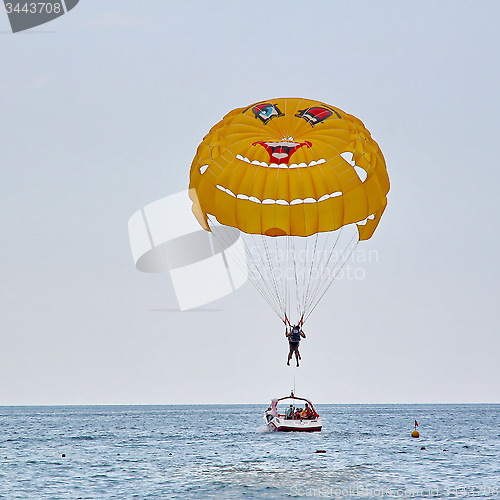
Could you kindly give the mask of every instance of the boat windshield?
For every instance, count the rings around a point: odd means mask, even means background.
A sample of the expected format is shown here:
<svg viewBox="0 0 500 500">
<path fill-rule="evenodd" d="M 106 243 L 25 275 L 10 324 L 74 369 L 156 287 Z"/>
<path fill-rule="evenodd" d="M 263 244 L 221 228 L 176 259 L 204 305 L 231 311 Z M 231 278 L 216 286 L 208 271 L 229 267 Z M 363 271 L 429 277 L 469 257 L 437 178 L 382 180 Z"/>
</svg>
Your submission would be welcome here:
<svg viewBox="0 0 500 500">
<path fill-rule="evenodd" d="M 279 401 L 276 408 L 279 416 L 286 419 L 314 419 L 318 416 L 312 404 L 308 401 L 301 399 L 297 399 L 287 398 Z"/>
</svg>

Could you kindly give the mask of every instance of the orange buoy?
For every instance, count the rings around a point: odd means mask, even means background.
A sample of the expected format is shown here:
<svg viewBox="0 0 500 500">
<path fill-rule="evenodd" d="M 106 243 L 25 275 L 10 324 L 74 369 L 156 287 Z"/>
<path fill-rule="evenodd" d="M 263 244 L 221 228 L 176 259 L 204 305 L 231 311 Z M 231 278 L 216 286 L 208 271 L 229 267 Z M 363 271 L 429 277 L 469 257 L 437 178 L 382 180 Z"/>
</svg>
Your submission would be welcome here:
<svg viewBox="0 0 500 500">
<path fill-rule="evenodd" d="M 415 438 L 419 438 L 419 431 L 418 433 L 417 428 L 419 425 L 416 419 L 414 422 L 414 430 L 411 434 L 411 437 Z"/>
</svg>

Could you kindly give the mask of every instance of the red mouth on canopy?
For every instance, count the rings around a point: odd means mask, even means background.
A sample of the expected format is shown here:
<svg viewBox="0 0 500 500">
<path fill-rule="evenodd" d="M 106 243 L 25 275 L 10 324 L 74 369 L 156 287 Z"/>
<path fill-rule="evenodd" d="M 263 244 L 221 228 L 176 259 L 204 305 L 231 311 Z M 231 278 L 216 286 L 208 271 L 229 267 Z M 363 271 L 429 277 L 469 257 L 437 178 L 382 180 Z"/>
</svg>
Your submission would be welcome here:
<svg viewBox="0 0 500 500">
<path fill-rule="evenodd" d="M 259 141 L 252 144 L 255 145 L 260 145 L 266 149 L 269 154 L 271 163 L 280 164 L 285 164 L 289 163 L 289 160 L 293 153 L 303 146 L 311 147 L 311 143 L 308 141 L 303 142 L 283 141 L 275 142 L 277 141 Z"/>
</svg>

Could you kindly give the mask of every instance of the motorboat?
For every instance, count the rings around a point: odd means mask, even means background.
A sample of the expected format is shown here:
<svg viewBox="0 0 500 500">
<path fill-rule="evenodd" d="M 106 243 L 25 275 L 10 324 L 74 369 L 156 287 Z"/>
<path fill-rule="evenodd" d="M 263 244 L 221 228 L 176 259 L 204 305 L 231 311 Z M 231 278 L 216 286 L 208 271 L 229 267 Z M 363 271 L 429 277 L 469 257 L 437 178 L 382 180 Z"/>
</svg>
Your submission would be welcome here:
<svg viewBox="0 0 500 500">
<path fill-rule="evenodd" d="M 269 430 L 285 432 L 314 432 L 321 431 L 322 427 L 322 422 L 311 401 L 304 398 L 296 397 L 292 391 L 290 396 L 276 399 L 272 399 L 270 407 L 266 410 L 263 418 Z"/>
</svg>

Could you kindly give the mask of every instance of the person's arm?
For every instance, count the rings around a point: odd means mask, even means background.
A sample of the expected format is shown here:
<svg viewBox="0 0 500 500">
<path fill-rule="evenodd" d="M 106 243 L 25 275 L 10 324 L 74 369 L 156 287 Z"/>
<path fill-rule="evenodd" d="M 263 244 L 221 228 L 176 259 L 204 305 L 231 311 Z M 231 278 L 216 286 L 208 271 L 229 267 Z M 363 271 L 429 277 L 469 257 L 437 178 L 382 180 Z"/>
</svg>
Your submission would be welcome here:
<svg viewBox="0 0 500 500">
<path fill-rule="evenodd" d="M 301 329 L 300 333 L 301 337 L 306 338 L 306 335 L 305 334 Z"/>
</svg>

